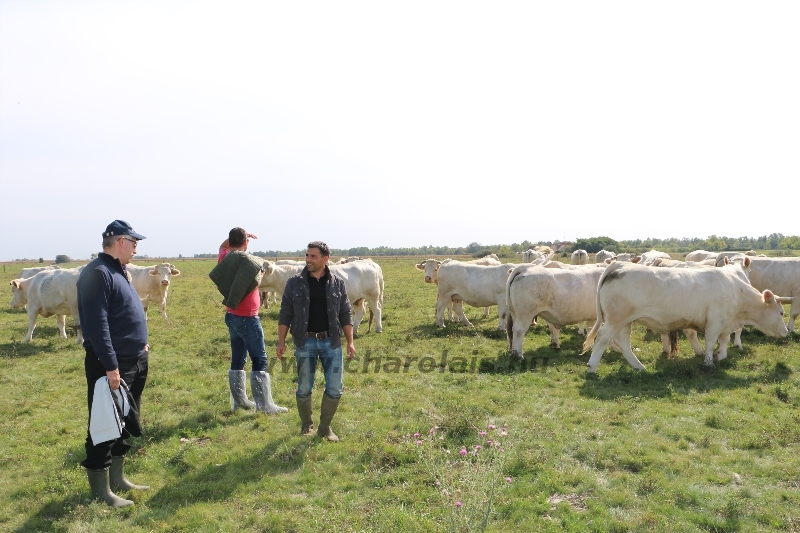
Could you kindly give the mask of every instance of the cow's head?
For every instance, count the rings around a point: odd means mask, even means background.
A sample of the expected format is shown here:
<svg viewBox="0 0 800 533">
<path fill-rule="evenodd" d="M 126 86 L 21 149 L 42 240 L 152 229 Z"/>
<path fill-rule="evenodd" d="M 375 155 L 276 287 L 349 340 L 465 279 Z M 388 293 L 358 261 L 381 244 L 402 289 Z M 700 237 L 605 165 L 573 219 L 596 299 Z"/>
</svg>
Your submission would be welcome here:
<svg viewBox="0 0 800 533">
<path fill-rule="evenodd" d="M 788 330 L 784 321 L 784 312 L 783 303 L 792 303 L 794 298 L 790 297 L 779 297 L 769 290 L 764 290 L 762 293 L 763 308 L 759 310 L 758 317 L 754 322 L 758 329 L 769 335 L 777 337 L 786 337 L 788 334 Z"/>
<path fill-rule="evenodd" d="M 27 305 L 27 283 L 23 283 L 26 279 L 15 279 L 10 282 L 12 290 L 12 300 L 10 304 L 10 308 L 20 308 Z"/>
<path fill-rule="evenodd" d="M 162 286 L 168 286 L 172 276 L 177 276 L 181 272 L 172 265 L 168 263 L 163 263 L 154 267 L 148 272 L 151 276 L 155 276 Z"/>
<path fill-rule="evenodd" d="M 429 259 L 419 264 L 416 264 L 416 268 L 425 272 L 425 283 L 438 283 L 438 277 L 437 272 L 439 267 L 442 263 L 434 259 Z"/>
</svg>

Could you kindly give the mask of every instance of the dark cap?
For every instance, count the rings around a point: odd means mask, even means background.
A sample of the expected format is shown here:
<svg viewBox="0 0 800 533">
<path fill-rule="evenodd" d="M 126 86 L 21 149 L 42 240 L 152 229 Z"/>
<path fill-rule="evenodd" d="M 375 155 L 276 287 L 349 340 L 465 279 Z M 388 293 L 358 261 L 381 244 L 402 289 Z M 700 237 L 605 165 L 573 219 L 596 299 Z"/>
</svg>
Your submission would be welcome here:
<svg viewBox="0 0 800 533">
<path fill-rule="evenodd" d="M 146 239 L 146 237 L 135 232 L 132 228 L 130 224 L 122 220 L 116 220 L 108 225 L 102 237 L 130 235 L 138 240 Z"/>
</svg>

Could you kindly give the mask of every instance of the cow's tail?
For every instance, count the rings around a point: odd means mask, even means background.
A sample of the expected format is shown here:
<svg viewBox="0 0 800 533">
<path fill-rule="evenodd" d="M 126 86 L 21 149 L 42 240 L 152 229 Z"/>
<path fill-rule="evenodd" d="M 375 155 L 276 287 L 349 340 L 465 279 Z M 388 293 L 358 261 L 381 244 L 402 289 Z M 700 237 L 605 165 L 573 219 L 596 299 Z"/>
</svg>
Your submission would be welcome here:
<svg viewBox="0 0 800 533">
<path fill-rule="evenodd" d="M 677 356 L 678 352 L 678 331 L 676 330 L 669 333 L 670 350 L 669 357 L 673 357 Z"/>
<path fill-rule="evenodd" d="M 512 283 L 521 272 L 524 267 L 517 267 L 511 271 L 506 283 L 506 332 L 507 336 L 508 350 L 511 351 L 513 347 L 513 333 L 514 317 L 513 319 L 514 312 L 510 292 Z"/>
<path fill-rule="evenodd" d="M 613 271 L 613 264 L 608 266 L 605 271 L 601 276 L 598 282 L 598 287 L 596 293 L 596 320 L 593 326 L 587 333 L 583 346 L 583 350 L 580 354 L 584 354 L 592 348 L 597 334 L 604 321 L 604 313 L 603 313 L 600 301 L 600 288 L 602 287 L 605 276 L 608 274 L 609 270 Z"/>
</svg>

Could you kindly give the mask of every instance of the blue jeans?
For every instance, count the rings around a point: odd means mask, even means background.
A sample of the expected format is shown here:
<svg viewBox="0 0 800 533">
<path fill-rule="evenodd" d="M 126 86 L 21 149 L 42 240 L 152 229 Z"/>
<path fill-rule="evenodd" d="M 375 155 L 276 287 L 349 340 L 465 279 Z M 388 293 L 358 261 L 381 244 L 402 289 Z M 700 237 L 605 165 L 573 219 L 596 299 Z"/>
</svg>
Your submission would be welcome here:
<svg viewBox="0 0 800 533">
<path fill-rule="evenodd" d="M 246 362 L 248 352 L 252 362 L 252 371 L 266 371 L 267 361 L 263 329 L 258 316 L 251 316 L 247 317 L 234 315 L 226 311 L 225 322 L 229 329 L 232 353 L 231 364 L 231 370 L 243 370 Z"/>
<path fill-rule="evenodd" d="M 298 388 L 296 394 L 297 398 L 305 398 L 311 395 L 315 379 L 315 374 L 318 361 L 321 361 L 325 379 L 325 393 L 333 399 L 337 399 L 341 397 L 343 390 L 343 357 L 341 345 L 337 348 L 332 348 L 330 339 L 314 339 L 310 338 L 306 340 L 304 348 L 295 348 L 295 354 L 298 372 Z"/>
</svg>

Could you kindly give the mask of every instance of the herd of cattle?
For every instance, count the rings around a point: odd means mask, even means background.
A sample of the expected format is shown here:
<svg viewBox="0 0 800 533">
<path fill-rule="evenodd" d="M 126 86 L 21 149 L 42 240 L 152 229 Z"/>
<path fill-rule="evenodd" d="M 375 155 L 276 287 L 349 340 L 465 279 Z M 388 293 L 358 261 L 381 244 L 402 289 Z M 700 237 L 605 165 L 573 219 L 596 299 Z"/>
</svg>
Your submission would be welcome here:
<svg viewBox="0 0 800 533">
<path fill-rule="evenodd" d="M 744 325 L 751 325 L 772 336 L 785 337 L 794 327 L 796 317 L 800 314 L 800 288 L 800 258 L 766 258 L 751 251 L 715 253 L 698 250 L 687 255 L 684 261 L 672 260 L 668 253 L 652 250 L 641 255 L 619 254 L 603 250 L 596 254 L 594 264 L 588 264 L 589 254 L 583 250 L 573 252 L 570 265 L 552 259 L 552 250 L 545 248 L 523 251 L 521 264 L 501 263 L 494 254 L 477 262 L 429 259 L 415 266 L 425 272 L 425 282 L 437 284 L 436 322 L 443 327 L 444 310 L 451 305 L 462 324 L 472 326 L 463 313 L 463 302 L 476 307 L 498 306 L 499 329 L 506 330 L 509 350 L 521 357 L 524 336 L 537 317 L 548 323 L 553 347 L 560 348 L 560 331 L 564 326 L 578 324 L 580 334 L 588 324 L 593 324 L 584 345 L 584 352 L 593 347 L 588 366 L 589 372 L 595 372 L 605 349 L 611 345 L 620 350 L 633 368 L 645 368 L 630 349 L 631 325 L 639 323 L 662 335 L 662 349 L 671 355 L 676 352 L 678 330 L 683 330 L 696 354 L 704 357 L 704 366 L 726 357 L 731 333 L 735 333 L 735 344 L 741 348 L 740 334 Z M 784 303 L 791 303 L 788 329 L 784 321 Z M 696 331 L 705 331 L 705 347 L 700 345 Z"/>
<path fill-rule="evenodd" d="M 644 368 L 631 349 L 630 335 L 633 322 L 661 334 L 663 351 L 673 354 L 676 350 L 678 330 L 683 330 L 696 354 L 704 356 L 705 366 L 725 358 L 731 333 L 736 333 L 735 345 L 741 346 L 740 333 L 744 325 L 752 325 L 771 336 L 784 337 L 793 330 L 800 308 L 800 258 L 767 258 L 753 253 L 692 251 L 684 261 L 673 260 L 668 254 L 654 250 L 640 255 L 618 254 L 603 250 L 595 254 L 595 263 L 589 264 L 589 255 L 584 249 L 573 252 L 570 265 L 554 260 L 550 247 L 538 247 L 522 252 L 522 263 L 502 263 L 495 254 L 473 261 L 427 259 L 415 267 L 425 273 L 425 282 L 437 285 L 436 324 L 443 328 L 445 311 L 464 325 L 472 326 L 463 311 L 463 303 L 484 309 L 485 317 L 493 305 L 498 307 L 498 327 L 507 333 L 509 350 L 521 357 L 523 338 L 537 317 L 548 324 L 552 347 L 560 348 L 560 329 L 577 324 L 581 335 L 589 328 L 583 351 L 592 350 L 588 365 L 590 372 L 595 372 L 605 348 L 611 346 L 621 351 L 633 368 Z M 65 316 L 70 313 L 76 322 L 79 344 L 83 340 L 78 322 L 76 282 L 82 268 L 43 267 L 23 270 L 12 282 L 12 309 L 27 306 L 29 326 L 23 342 L 30 342 L 38 316 L 56 316 L 60 335 L 66 339 Z M 384 283 L 382 268 L 369 258 L 350 257 L 330 264 L 331 271 L 343 278 L 352 307 L 355 332 L 366 314 L 367 303 L 377 332 L 381 332 Z M 180 274 L 173 264 L 163 263 L 153 266 L 128 265 L 128 273 L 146 311 L 150 303 L 158 304 L 166 319 L 166 300 L 171 278 Z M 259 288 L 265 307 L 277 300 L 289 278 L 303 269 L 305 262 L 283 260 L 267 261 Z M 791 303 L 788 330 L 784 320 L 784 303 Z M 697 331 L 705 332 L 705 348 L 698 342 Z"/>
</svg>

